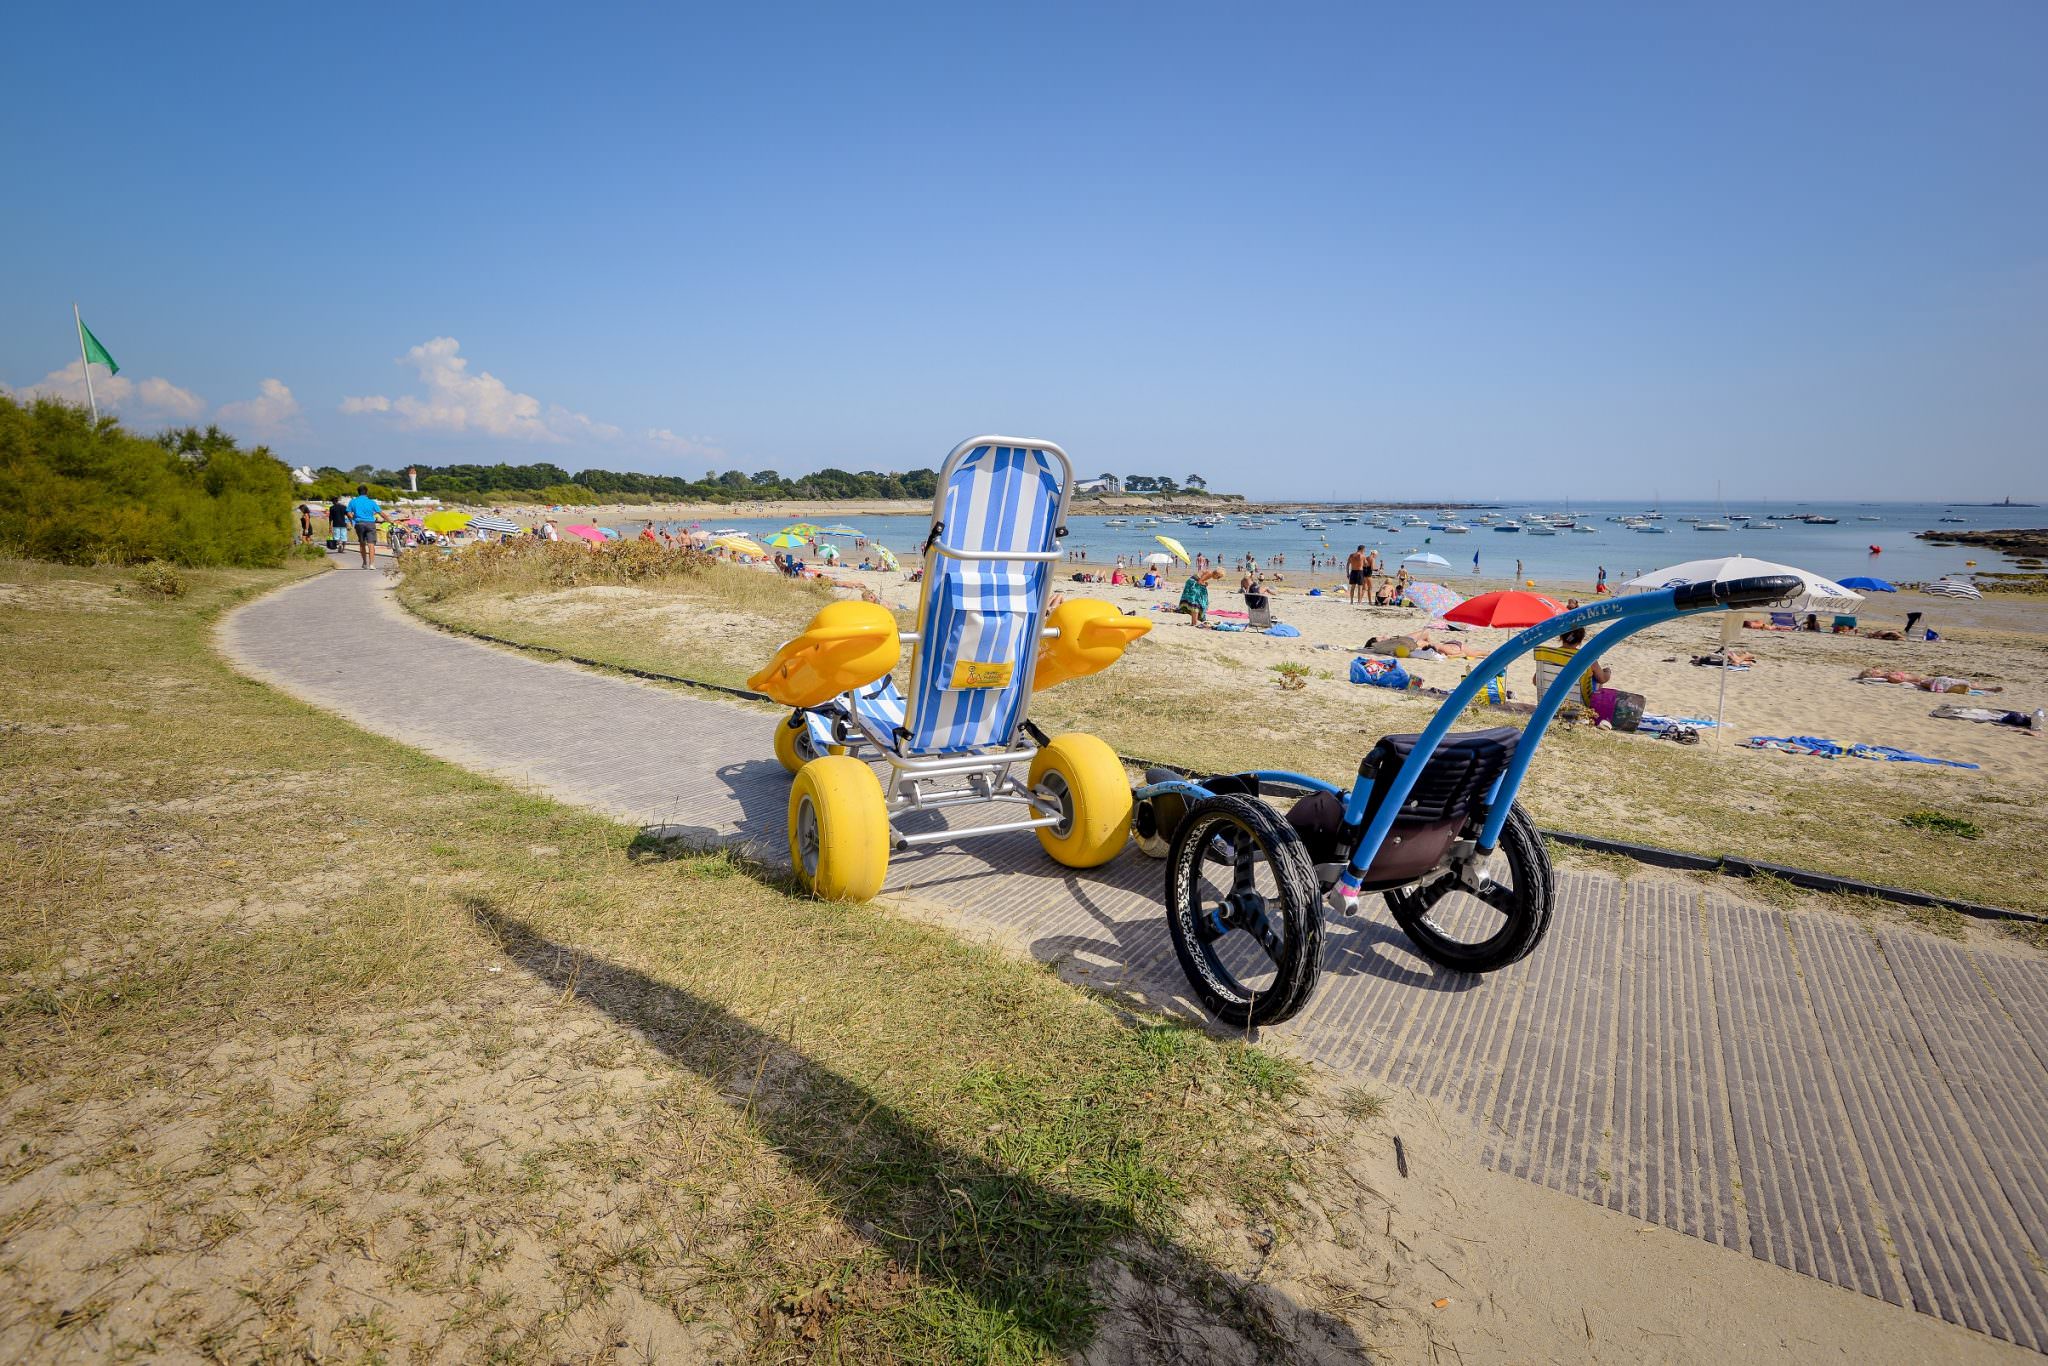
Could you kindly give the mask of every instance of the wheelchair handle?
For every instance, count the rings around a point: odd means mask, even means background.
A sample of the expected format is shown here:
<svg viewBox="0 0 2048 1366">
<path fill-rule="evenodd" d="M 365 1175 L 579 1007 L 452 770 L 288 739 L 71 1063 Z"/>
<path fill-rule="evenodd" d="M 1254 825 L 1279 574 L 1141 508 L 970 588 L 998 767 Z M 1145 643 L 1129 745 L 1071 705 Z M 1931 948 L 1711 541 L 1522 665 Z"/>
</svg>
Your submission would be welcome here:
<svg viewBox="0 0 2048 1366">
<path fill-rule="evenodd" d="M 1768 575 L 1741 579 L 1675 585 L 1673 604 L 1681 613 L 1717 605 L 1727 608 L 1757 607 L 1786 600 L 1797 595 L 1803 582 L 1793 575 Z"/>
</svg>

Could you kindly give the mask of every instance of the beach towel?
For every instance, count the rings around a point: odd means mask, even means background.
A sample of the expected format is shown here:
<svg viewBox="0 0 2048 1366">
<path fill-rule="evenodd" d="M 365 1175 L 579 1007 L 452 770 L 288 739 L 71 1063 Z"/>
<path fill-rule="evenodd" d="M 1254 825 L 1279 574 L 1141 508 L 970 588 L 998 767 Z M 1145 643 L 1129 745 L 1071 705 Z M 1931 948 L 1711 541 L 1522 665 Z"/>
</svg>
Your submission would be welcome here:
<svg viewBox="0 0 2048 1366">
<path fill-rule="evenodd" d="M 1242 632 L 1248 629 L 1243 622 L 1223 620 L 1217 620 L 1210 623 L 1209 630 L 1221 632 Z"/>
<path fill-rule="evenodd" d="M 1857 743 L 1846 746 L 1824 738 L 1807 736 L 1779 737 L 1752 736 L 1745 743 L 1747 747 L 1834 759 L 1848 757 L 1887 762 L 1907 762 L 1974 770 L 1980 768 L 1977 764 L 1922 755 L 1892 747 Z"/>
<path fill-rule="evenodd" d="M 1702 717 L 1677 717 L 1646 713 L 1639 718 L 1637 729 L 1639 733 L 1661 736 L 1667 733 L 1687 728 L 1698 730 L 1717 727 L 1715 719 Z"/>
<path fill-rule="evenodd" d="M 1285 638 L 1297 638 L 1302 634 L 1297 627 L 1281 622 L 1276 622 L 1264 632 L 1270 636 Z"/>
<path fill-rule="evenodd" d="M 1893 762 L 1907 762 L 1974 770 L 1979 768 L 1979 764 L 1922 755 L 1893 747 L 1862 744 L 1855 744 L 1849 748 L 1850 757 L 1871 760 Z"/>
<path fill-rule="evenodd" d="M 2041 730 L 2048 721 L 2048 714 L 2040 710 L 2030 713 L 2014 710 L 2003 711 L 1989 708 L 1948 704 L 1937 707 L 1930 712 L 1930 716 L 1942 719 L 1957 719 L 1974 722 L 1996 724 L 2025 729 Z"/>
<path fill-rule="evenodd" d="M 1410 678 L 1407 672 L 1393 659 L 1354 657 L 1350 667 L 1349 674 L 1351 683 L 1397 689 L 1406 689 Z"/>
</svg>

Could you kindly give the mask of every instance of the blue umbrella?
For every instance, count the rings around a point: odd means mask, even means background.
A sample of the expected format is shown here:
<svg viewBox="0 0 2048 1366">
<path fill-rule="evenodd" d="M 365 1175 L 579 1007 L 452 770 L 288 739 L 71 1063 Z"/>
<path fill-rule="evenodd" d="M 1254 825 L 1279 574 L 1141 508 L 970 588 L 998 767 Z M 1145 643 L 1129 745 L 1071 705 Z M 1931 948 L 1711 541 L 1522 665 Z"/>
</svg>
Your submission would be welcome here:
<svg viewBox="0 0 2048 1366">
<path fill-rule="evenodd" d="M 1864 576 L 1840 579 L 1841 586 L 1861 591 L 1896 592 L 1895 586 L 1885 580 Z"/>
</svg>

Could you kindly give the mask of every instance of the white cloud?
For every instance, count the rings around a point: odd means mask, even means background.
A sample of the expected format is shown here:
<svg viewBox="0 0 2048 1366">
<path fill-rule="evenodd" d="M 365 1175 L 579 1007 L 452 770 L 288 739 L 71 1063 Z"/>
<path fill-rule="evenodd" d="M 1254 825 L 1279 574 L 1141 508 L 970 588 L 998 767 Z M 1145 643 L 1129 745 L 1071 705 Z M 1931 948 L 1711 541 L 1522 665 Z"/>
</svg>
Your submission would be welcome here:
<svg viewBox="0 0 2048 1366">
<path fill-rule="evenodd" d="M 397 363 L 414 368 L 423 388 L 416 394 L 351 396 L 342 399 L 341 412 L 354 415 L 384 415 L 408 430 L 480 433 L 550 444 L 642 442 L 669 452 L 696 457 L 721 457 L 724 453 L 704 439 L 681 436 L 668 429 L 647 429 L 640 438 L 633 438 L 619 426 L 515 390 L 487 371 L 472 371 L 455 338 L 443 336 L 411 348 Z"/>
<path fill-rule="evenodd" d="M 557 405 L 544 406 L 537 397 L 515 391 L 487 371 L 472 372 L 455 338 L 437 337 L 410 349 L 398 363 L 413 366 L 425 392 L 388 397 L 380 395 L 344 398 L 342 412 L 392 414 L 401 427 L 411 430 L 470 432 L 548 443 L 563 443 L 574 437 L 612 439 L 621 434 L 618 428 Z"/>
<path fill-rule="evenodd" d="M 715 460 L 724 459 L 725 453 L 723 449 L 706 438 L 684 436 L 665 428 L 647 430 L 644 435 L 646 441 L 667 452 L 688 457 Z"/>
<path fill-rule="evenodd" d="M 199 396 L 160 377 L 142 379 L 136 387 L 141 406 L 165 412 L 188 419 L 197 417 L 207 406 Z"/>
<path fill-rule="evenodd" d="M 266 378 L 261 382 L 259 394 L 255 398 L 222 404 L 216 416 L 222 424 L 260 436 L 277 436 L 296 430 L 301 408 L 288 386 L 277 378 Z"/>
<path fill-rule="evenodd" d="M 104 412 L 133 409 L 190 420 L 199 416 L 207 406 L 203 398 L 158 376 L 137 381 L 105 373 L 103 366 L 101 374 L 93 377 L 92 392 Z M 44 395 L 83 404 L 88 398 L 82 361 L 73 361 L 29 385 L 18 388 L 0 384 L 0 390 L 22 401 Z"/>
</svg>

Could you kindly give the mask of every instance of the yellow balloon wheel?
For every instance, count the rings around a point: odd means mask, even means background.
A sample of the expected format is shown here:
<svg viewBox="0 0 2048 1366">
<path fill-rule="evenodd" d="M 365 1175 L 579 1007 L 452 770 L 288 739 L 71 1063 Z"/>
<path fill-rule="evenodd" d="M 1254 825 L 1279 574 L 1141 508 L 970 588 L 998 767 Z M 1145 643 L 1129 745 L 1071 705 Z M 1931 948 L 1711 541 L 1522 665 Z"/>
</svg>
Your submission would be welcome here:
<svg viewBox="0 0 2048 1366">
<path fill-rule="evenodd" d="M 815 751 L 815 743 L 809 733 L 807 724 L 800 722 L 793 728 L 789 723 L 791 718 L 785 717 L 777 720 L 773 743 L 775 756 L 785 769 L 794 775 L 811 759 L 819 756 Z M 832 745 L 827 747 L 827 753 L 838 755 L 846 753 L 846 746 Z"/>
<path fill-rule="evenodd" d="M 1034 758 L 1029 769 L 1029 786 L 1053 797 L 1060 805 L 1061 824 L 1039 828 L 1036 833 L 1047 853 L 1060 864 L 1074 868 L 1093 868 L 1107 862 L 1120 852 L 1128 837 L 1132 808 L 1131 786 L 1114 751 L 1096 736 L 1070 732 L 1053 738 Z"/>
<path fill-rule="evenodd" d="M 891 845 L 890 826 L 881 787 L 872 769 L 857 759 L 841 754 L 812 759 L 797 771 L 788 805 L 788 836 L 793 870 L 815 896 L 831 900 L 865 901 L 879 893 L 886 876 Z"/>
</svg>

